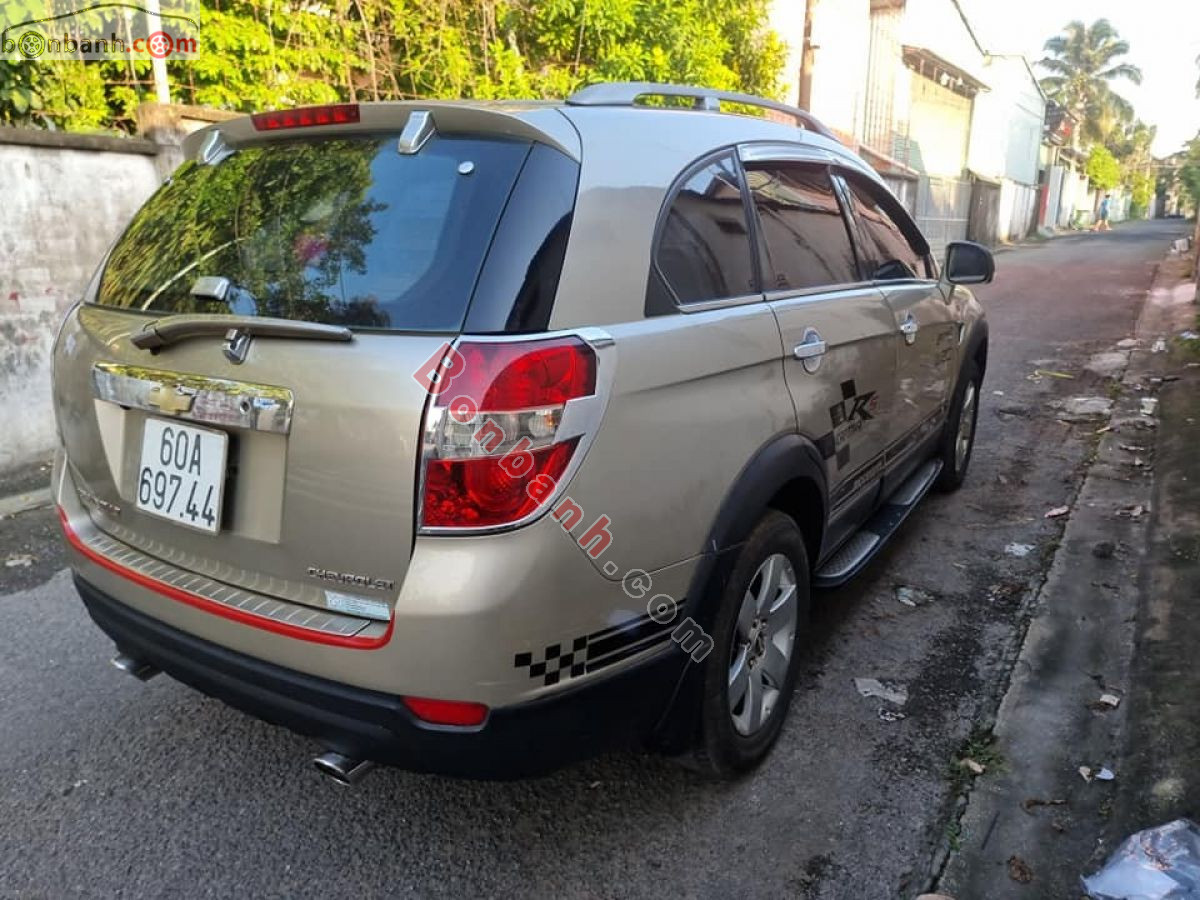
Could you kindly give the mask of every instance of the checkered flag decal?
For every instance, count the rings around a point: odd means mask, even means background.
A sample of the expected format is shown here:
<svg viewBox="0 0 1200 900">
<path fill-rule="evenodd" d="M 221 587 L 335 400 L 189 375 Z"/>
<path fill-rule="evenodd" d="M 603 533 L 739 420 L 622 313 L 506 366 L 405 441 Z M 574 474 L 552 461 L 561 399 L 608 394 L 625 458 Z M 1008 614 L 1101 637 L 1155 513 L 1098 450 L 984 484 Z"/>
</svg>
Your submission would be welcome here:
<svg viewBox="0 0 1200 900">
<path fill-rule="evenodd" d="M 540 660 L 535 661 L 533 653 L 525 652 L 516 654 L 514 661 L 516 668 L 528 668 L 531 678 L 543 677 L 545 686 L 556 685 L 565 674 L 571 677 L 582 675 L 585 671 L 588 636 L 575 639 L 569 650 L 564 650 L 563 644 L 554 644 L 546 647 Z"/>
</svg>

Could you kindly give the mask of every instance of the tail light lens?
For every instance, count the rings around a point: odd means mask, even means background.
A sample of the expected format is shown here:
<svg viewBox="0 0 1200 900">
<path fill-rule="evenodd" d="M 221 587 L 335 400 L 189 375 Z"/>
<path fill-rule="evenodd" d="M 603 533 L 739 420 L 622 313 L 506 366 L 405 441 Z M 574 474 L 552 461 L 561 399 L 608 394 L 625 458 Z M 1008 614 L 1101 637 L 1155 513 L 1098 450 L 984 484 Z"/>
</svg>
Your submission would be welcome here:
<svg viewBox="0 0 1200 900">
<path fill-rule="evenodd" d="M 253 127 L 259 131 L 265 131 L 357 123 L 360 119 L 358 104 L 334 104 L 332 105 L 301 107 L 293 109 L 260 113 L 251 116 Z"/>
<path fill-rule="evenodd" d="M 551 498 L 578 448 L 580 434 L 563 423 L 569 404 L 596 395 L 597 361 L 594 348 L 578 337 L 520 342 L 465 342 L 448 352 L 455 358 L 444 367 L 451 377 L 431 400 L 426 416 L 421 521 L 423 528 L 452 529 L 492 528 L 521 522 Z"/>
</svg>

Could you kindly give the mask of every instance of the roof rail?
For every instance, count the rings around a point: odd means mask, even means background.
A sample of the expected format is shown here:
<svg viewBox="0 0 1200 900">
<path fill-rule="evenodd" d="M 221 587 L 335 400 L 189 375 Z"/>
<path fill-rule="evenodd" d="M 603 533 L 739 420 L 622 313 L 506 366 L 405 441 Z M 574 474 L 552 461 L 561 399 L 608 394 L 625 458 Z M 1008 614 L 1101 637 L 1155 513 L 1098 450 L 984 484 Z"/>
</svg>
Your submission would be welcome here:
<svg viewBox="0 0 1200 900">
<path fill-rule="evenodd" d="M 813 115 L 802 109 L 749 94 L 683 85 L 643 82 L 612 82 L 594 84 L 579 90 L 566 99 L 566 104 L 574 106 L 633 106 L 641 97 L 675 97 L 691 99 L 695 109 L 719 111 L 722 101 L 767 109 L 790 116 L 803 128 L 835 140 L 836 136 Z"/>
</svg>

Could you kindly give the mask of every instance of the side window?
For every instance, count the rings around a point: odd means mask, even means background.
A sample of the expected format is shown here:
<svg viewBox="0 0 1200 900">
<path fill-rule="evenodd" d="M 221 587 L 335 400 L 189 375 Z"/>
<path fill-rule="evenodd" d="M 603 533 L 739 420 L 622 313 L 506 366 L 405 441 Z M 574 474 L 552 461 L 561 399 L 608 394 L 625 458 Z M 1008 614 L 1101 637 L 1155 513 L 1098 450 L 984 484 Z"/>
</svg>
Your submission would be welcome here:
<svg viewBox="0 0 1200 900">
<path fill-rule="evenodd" d="M 758 219 L 760 234 L 769 259 L 770 270 L 764 274 L 765 289 L 770 290 L 785 290 L 853 283 L 859 280 L 853 248 L 848 229 L 826 168 L 783 163 L 760 165 L 747 171 L 747 181 Z"/>
<path fill-rule="evenodd" d="M 752 253 L 742 195 L 737 174 L 729 158 L 723 158 L 707 165 L 690 176 L 679 188 L 665 219 L 654 258 L 658 269 L 680 303 L 690 303 L 748 295 L 756 290 Z"/>
<path fill-rule="evenodd" d="M 862 238 L 861 256 L 865 275 L 872 280 L 891 280 L 927 277 L 925 262 L 921 253 L 914 249 L 902 230 L 878 198 L 878 189 L 847 173 L 845 177 L 856 214 L 861 224 Z"/>
</svg>

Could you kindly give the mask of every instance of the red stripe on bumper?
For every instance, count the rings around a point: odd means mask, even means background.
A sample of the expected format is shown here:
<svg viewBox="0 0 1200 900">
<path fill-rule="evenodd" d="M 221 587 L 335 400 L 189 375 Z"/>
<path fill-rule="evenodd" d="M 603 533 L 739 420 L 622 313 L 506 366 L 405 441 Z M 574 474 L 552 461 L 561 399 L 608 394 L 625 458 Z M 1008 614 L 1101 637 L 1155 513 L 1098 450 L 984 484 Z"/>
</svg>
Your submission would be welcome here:
<svg viewBox="0 0 1200 900">
<path fill-rule="evenodd" d="M 275 621 L 224 605 L 127 568 L 106 557 L 87 546 L 73 529 L 65 512 L 60 505 L 58 512 L 65 538 L 72 547 L 94 563 L 132 582 L 166 597 L 212 614 L 273 633 L 309 642 L 355 649 L 377 649 L 389 641 L 393 631 L 394 619 L 390 620 L 384 633 L 376 638 L 346 637 L 319 632 Z"/>
</svg>

